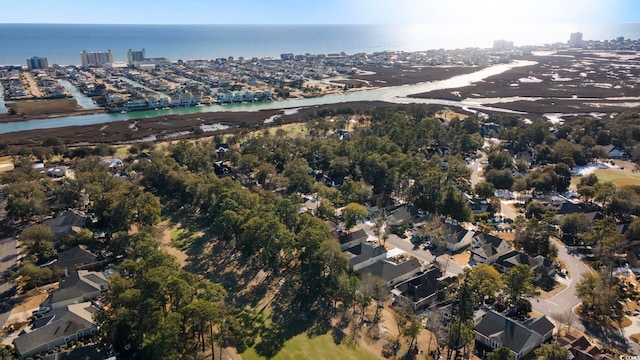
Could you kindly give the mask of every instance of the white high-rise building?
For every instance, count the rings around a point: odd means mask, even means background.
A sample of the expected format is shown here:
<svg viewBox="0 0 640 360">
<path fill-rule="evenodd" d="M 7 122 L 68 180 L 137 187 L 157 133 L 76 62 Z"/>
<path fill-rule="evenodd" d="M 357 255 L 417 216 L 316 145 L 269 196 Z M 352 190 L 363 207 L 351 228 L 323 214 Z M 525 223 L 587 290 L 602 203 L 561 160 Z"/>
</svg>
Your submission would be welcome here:
<svg viewBox="0 0 640 360">
<path fill-rule="evenodd" d="M 90 52 L 84 51 L 80 53 L 82 66 L 85 67 L 100 67 L 106 63 L 114 63 L 113 51 L 109 50 L 105 52 Z"/>
<path fill-rule="evenodd" d="M 127 64 L 131 66 L 137 61 L 142 61 L 146 59 L 146 53 L 144 48 L 141 50 L 135 50 L 129 49 L 126 54 L 127 60 Z"/>
<path fill-rule="evenodd" d="M 570 38 L 568 42 L 569 47 L 582 47 L 583 45 L 583 41 L 582 36 L 584 35 L 580 32 L 575 32 L 577 33 L 572 33 L 570 34 Z"/>
</svg>

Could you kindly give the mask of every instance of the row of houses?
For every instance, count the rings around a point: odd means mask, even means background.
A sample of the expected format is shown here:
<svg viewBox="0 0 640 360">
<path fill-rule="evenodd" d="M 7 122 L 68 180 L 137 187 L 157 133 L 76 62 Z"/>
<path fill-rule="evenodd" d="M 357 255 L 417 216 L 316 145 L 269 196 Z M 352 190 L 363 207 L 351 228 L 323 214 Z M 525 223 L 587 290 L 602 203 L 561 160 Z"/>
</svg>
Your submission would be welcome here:
<svg viewBox="0 0 640 360">
<path fill-rule="evenodd" d="M 216 101 L 221 104 L 230 103 L 262 101 L 272 100 L 272 94 L 270 90 L 266 89 L 253 91 L 246 89 L 239 91 L 230 91 L 218 92 L 216 96 Z"/>
<path fill-rule="evenodd" d="M 150 92 L 139 93 L 135 95 L 116 93 L 110 93 L 105 96 L 106 105 L 110 111 L 132 111 L 153 109 L 171 107 L 191 107 L 202 103 L 202 94 L 197 92 L 181 91 L 166 95 Z"/>
</svg>

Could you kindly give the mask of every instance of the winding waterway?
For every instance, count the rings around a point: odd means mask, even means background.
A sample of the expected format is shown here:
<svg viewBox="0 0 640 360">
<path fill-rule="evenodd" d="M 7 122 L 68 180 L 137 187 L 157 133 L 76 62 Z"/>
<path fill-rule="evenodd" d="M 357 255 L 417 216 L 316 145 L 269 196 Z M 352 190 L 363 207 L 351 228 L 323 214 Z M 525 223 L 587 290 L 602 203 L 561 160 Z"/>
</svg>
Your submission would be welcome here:
<svg viewBox="0 0 640 360">
<path fill-rule="evenodd" d="M 408 98 L 409 95 L 444 89 L 462 87 L 509 70 L 516 67 L 529 66 L 537 63 L 533 61 L 515 61 L 511 63 L 496 65 L 468 74 L 461 75 L 445 80 L 351 92 L 340 94 L 333 94 L 315 98 L 293 99 L 278 101 L 206 106 L 139 111 L 127 113 L 108 113 L 33 120 L 4 123 L 0 124 L 0 133 L 5 133 L 41 129 L 88 125 L 170 115 L 179 115 L 203 112 L 234 112 L 268 110 L 294 108 L 361 101 L 380 101 L 404 104 L 412 103 L 423 104 L 436 104 L 490 111 L 513 112 L 508 110 L 489 107 L 484 105 L 470 102 L 435 99 L 428 99 Z"/>
</svg>

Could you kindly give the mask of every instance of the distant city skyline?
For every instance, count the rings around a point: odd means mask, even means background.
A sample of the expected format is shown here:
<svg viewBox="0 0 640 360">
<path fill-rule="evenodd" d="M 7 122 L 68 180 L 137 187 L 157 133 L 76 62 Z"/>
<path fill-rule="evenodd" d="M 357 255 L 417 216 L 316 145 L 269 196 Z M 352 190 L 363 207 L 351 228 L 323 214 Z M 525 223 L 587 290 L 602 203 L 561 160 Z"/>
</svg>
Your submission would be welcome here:
<svg viewBox="0 0 640 360">
<path fill-rule="evenodd" d="M 431 24 L 481 24 L 492 27 L 507 24 L 544 23 L 633 23 L 640 22 L 640 2 L 633 0 L 519 0 L 447 0 L 313 0 L 309 1 L 291 0 L 246 0 L 241 2 L 188 0 L 178 2 L 162 0 L 113 0 L 109 2 L 92 2 L 73 0 L 30 0 L 27 8 L 24 3 L 13 1 L 3 4 L 3 10 L 0 14 L 0 23 L 114 24 Z"/>
</svg>

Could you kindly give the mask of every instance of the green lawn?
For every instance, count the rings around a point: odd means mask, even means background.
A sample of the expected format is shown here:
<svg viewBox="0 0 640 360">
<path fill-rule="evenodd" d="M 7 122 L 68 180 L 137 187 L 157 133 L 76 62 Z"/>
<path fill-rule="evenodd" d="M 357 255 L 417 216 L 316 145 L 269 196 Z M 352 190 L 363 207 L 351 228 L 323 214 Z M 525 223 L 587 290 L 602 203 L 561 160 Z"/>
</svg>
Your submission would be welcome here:
<svg viewBox="0 0 640 360">
<path fill-rule="evenodd" d="M 622 170 L 616 169 L 597 169 L 595 172 L 596 175 L 601 182 L 612 182 L 616 185 L 620 186 L 629 185 L 640 185 L 640 175 L 633 174 Z"/>
<path fill-rule="evenodd" d="M 126 145 L 124 146 L 120 146 L 116 148 L 116 152 L 115 157 L 122 158 L 126 158 L 130 155 L 129 152 L 130 145 Z"/>
<path fill-rule="evenodd" d="M 302 333 L 285 342 L 284 346 L 280 352 L 271 359 L 276 360 L 312 359 L 317 360 L 332 360 L 336 359 L 345 360 L 375 360 L 381 358 L 370 353 L 363 349 L 358 347 L 353 348 L 346 345 L 336 345 L 329 334 L 309 338 L 306 333 Z M 267 359 L 258 355 L 254 348 L 250 348 L 241 355 L 243 360 Z"/>
</svg>

